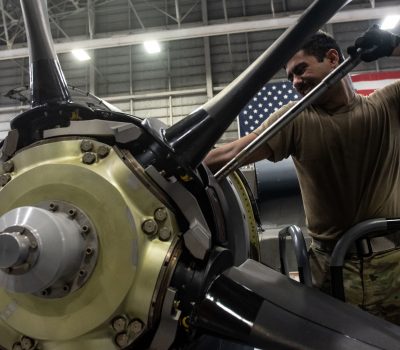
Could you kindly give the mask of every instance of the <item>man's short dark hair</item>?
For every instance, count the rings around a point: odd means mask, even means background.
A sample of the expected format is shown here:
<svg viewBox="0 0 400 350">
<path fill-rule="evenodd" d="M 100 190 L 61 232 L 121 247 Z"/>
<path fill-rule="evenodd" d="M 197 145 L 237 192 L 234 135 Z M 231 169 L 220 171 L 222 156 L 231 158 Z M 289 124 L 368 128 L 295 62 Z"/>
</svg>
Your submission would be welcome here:
<svg viewBox="0 0 400 350">
<path fill-rule="evenodd" d="M 343 62 L 344 57 L 340 48 L 336 41 L 332 36 L 327 33 L 320 30 L 309 38 L 303 45 L 300 50 L 303 50 L 306 54 L 311 55 L 317 58 L 321 62 L 322 62 L 326 54 L 330 49 L 334 49 L 338 52 L 339 56 L 339 63 Z"/>
</svg>

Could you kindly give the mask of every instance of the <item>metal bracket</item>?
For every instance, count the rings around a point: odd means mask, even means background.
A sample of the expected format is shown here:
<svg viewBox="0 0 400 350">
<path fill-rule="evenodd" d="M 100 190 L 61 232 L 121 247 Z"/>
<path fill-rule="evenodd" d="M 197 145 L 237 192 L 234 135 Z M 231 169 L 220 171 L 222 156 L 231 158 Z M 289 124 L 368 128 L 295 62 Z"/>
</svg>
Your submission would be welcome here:
<svg viewBox="0 0 400 350">
<path fill-rule="evenodd" d="M 170 287 L 167 290 L 164 300 L 162 310 L 160 324 L 149 348 L 149 350 L 158 350 L 169 349 L 175 338 L 176 331 L 178 326 L 178 323 L 181 313 L 182 312 L 174 307 L 174 303 L 176 294 L 176 290 Z"/>
<path fill-rule="evenodd" d="M 197 258 L 203 260 L 207 252 L 211 247 L 211 235 L 210 230 L 202 213 L 196 198 L 179 183 L 173 176 L 167 180 L 159 173 L 155 167 L 149 166 L 144 171 L 173 199 L 185 217 L 189 224 L 189 229 L 183 234 L 185 245 L 192 255 Z"/>
</svg>

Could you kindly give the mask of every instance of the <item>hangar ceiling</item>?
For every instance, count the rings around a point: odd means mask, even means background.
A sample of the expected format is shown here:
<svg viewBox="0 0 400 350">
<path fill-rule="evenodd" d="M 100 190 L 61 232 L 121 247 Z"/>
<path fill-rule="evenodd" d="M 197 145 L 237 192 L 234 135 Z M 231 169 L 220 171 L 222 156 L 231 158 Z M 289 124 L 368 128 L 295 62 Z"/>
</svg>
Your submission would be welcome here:
<svg viewBox="0 0 400 350">
<path fill-rule="evenodd" d="M 126 112 L 143 117 L 157 117 L 169 124 L 174 123 L 217 93 L 239 74 L 289 26 L 293 23 L 312 1 L 301 0 L 48 0 L 51 28 L 60 61 L 69 84 L 85 91 L 90 91 L 113 103 Z M 0 0 L 0 132 L 7 130 L 11 118 L 28 105 L 26 86 L 29 82 L 26 40 L 19 0 Z M 334 35 L 344 49 L 352 43 L 356 37 L 374 23 L 378 23 L 387 14 L 400 13 L 399 1 L 354 0 L 339 12 L 324 29 Z M 359 65 L 359 71 L 399 69 L 399 63 L 394 59 L 388 58 L 375 63 Z M 155 39 L 161 42 L 162 51 L 156 55 L 149 55 L 144 51 L 142 42 L 149 39 Z M 75 48 L 87 49 L 92 59 L 86 62 L 77 62 L 69 52 Z M 223 141 L 237 137 L 236 124 L 233 124 Z M 279 72 L 275 79 L 283 79 L 283 72 Z"/>
</svg>

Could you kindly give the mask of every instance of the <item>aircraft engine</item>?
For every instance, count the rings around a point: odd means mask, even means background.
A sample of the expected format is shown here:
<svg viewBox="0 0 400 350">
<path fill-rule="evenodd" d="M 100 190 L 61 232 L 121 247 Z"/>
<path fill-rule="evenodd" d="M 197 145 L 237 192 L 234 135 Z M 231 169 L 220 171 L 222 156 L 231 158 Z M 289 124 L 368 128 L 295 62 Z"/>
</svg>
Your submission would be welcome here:
<svg viewBox="0 0 400 350">
<path fill-rule="evenodd" d="M 3 165 L 10 171 L 1 175 L 2 182 L 1 197 L 0 240 L 1 250 L 0 295 L 2 315 L 2 345 L 11 349 L 21 334 L 21 344 L 28 339 L 49 339 L 49 348 L 58 341 L 70 341 L 96 329 L 96 349 L 113 349 L 113 343 L 126 346 L 146 329 L 152 327 L 161 306 L 159 295 L 164 295 L 180 252 L 178 235 L 180 231 L 173 212 L 167 202 L 160 200 L 159 190 L 149 180 L 145 180 L 140 168 L 133 159 L 117 149 L 94 140 L 65 139 L 39 144 L 22 151 Z M 79 344 L 82 348 L 91 348 L 83 344 L 91 342 L 90 337 Z M 70 349 L 77 348 L 78 344 L 71 342 Z"/>
<path fill-rule="evenodd" d="M 0 348 L 8 350 L 25 350 L 202 349 L 202 339 L 212 334 L 212 348 L 220 348 L 219 338 L 261 348 L 335 350 L 397 349 L 400 339 L 398 328 L 319 292 L 291 280 L 258 262 L 258 229 L 251 197 L 238 173 L 218 181 L 201 162 L 244 105 L 299 47 L 304 41 L 348 1 L 315 1 L 294 26 L 290 29 L 223 92 L 175 125 L 168 127 L 154 119 L 141 119 L 124 113 L 93 96 L 78 100 L 68 88 L 52 44 L 45 0 L 21 0 L 30 51 L 32 108 L 14 118 L 8 137 L 1 143 L 0 192 Z"/>
</svg>

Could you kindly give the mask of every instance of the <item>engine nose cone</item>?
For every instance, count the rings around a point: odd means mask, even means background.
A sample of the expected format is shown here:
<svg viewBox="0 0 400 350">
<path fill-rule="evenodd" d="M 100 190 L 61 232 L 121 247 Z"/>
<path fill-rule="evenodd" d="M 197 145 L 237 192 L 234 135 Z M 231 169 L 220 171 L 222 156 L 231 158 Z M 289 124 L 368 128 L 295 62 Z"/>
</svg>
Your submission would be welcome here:
<svg viewBox="0 0 400 350">
<path fill-rule="evenodd" d="M 27 259 L 29 254 L 30 244 L 28 237 L 22 235 L 18 232 L 4 232 L 0 234 L 0 268 L 10 268 L 25 263 Z"/>
<path fill-rule="evenodd" d="M 84 265 L 98 248 L 96 242 L 91 242 L 88 248 L 87 235 L 82 233 L 88 225 L 81 225 L 79 221 L 83 214 L 70 206 L 63 211 L 52 208 L 48 210 L 38 207 L 26 206 L 13 209 L 0 217 L 0 286 L 11 292 L 26 293 L 34 293 L 47 297 L 61 297 L 83 285 L 83 281 L 91 271 Z M 91 254 L 88 256 L 89 248 Z"/>
</svg>

